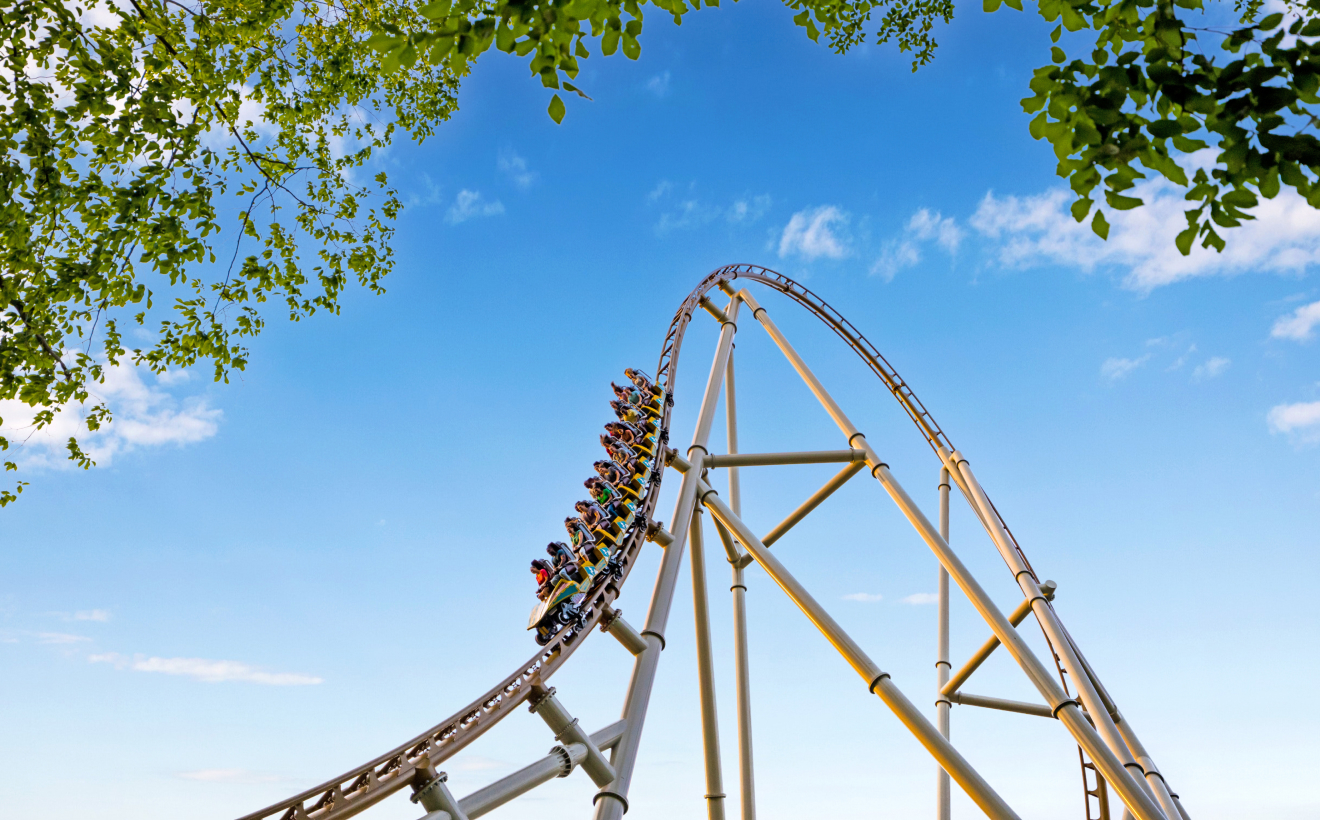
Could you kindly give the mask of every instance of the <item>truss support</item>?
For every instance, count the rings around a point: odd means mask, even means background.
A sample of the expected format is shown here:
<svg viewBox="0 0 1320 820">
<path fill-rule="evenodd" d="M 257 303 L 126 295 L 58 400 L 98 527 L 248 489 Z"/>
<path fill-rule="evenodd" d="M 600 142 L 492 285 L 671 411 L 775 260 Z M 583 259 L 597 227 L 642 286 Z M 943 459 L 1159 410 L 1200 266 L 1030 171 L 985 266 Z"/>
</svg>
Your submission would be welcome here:
<svg viewBox="0 0 1320 820">
<path fill-rule="evenodd" d="M 714 678 L 714 665 L 710 634 L 705 554 L 700 508 L 694 510 L 689 536 L 690 562 L 693 585 L 693 596 L 700 703 L 706 783 L 707 812 L 710 820 L 721 820 L 725 817 L 721 759 L 719 739 L 719 727 Z"/>
<path fill-rule="evenodd" d="M 1054 718 L 1053 710 L 1048 706 L 1041 704 L 1035 704 L 1012 700 L 970 694 L 959 692 L 954 692 L 948 696 L 953 702 L 963 705 L 973 706 L 1049 718 Z"/>
<path fill-rule="evenodd" d="M 1065 726 L 1091 758 L 1138 820 L 1166 820 L 1165 814 L 1148 793 L 1145 781 L 1134 778 L 1122 761 L 1084 717 L 1076 701 L 1068 697 L 965 566 L 893 476 L 863 435 L 852 423 L 750 293 L 743 289 L 739 294 L 794 368 L 845 435 L 850 448 L 866 450 L 868 467 L 936 555 L 938 559 L 993 630 Z M 1016 573 L 1020 557 L 1015 552 L 1010 562 L 1029 599 L 1039 598 L 1047 610 L 1048 605 L 1030 573 Z M 967 493 L 956 468 L 944 450 L 941 455 L 952 476 Z M 1072 656 L 1068 646 L 1056 646 L 1056 650 Z M 1042 607 L 1034 609 L 1040 619 Z"/>
<path fill-rule="evenodd" d="M 858 461 L 845 467 L 795 510 L 761 540 L 768 548 L 772 545 L 843 485 L 865 467 L 864 462 Z"/>
<path fill-rule="evenodd" d="M 1017 820 L 1018 816 L 894 684 L 888 673 L 882 671 L 746 526 L 719 498 L 715 491 L 703 482 L 699 491 L 702 502 L 739 540 L 754 555 L 756 560 L 868 684 L 868 689 L 882 700 L 992 820 Z"/>
<path fill-rule="evenodd" d="M 542 718 L 554 734 L 556 740 L 565 745 L 575 744 L 583 746 L 585 750 L 585 758 L 582 763 L 583 769 L 598 787 L 606 786 L 615 779 L 615 771 L 596 745 L 580 726 L 576 718 L 572 718 L 555 696 L 555 688 L 548 688 L 540 691 L 532 696 L 529 710 Z"/>
<path fill-rule="evenodd" d="M 1001 644 L 997 636 L 991 636 L 940 689 L 941 695 L 948 695 L 958 690 Z M 1009 623 L 1016 628 L 1032 611 L 1032 601 L 1024 600 L 1008 617 Z M 1047 580 L 1039 586 L 1046 599 L 1052 601 L 1057 589 L 1055 582 Z"/>
<path fill-rule="evenodd" d="M 940 733 L 947 741 L 950 737 L 950 703 L 944 691 L 951 669 L 949 658 L 949 576 L 947 570 L 940 564 L 938 575 L 937 600 L 937 658 L 936 663 L 938 696 L 936 702 L 937 722 Z M 937 820 L 951 820 L 951 789 L 949 775 L 942 767 L 937 770 Z M 942 468 L 938 487 L 939 499 L 939 518 L 940 534 L 947 542 L 949 538 L 949 496 L 950 488 L 948 471 Z"/>
<path fill-rule="evenodd" d="M 642 654 L 647 649 L 647 643 L 630 624 L 623 620 L 620 610 L 612 608 L 604 612 L 599 627 L 605 632 L 614 636 L 626 650 L 635 656 Z"/>
<path fill-rule="evenodd" d="M 750 680 L 746 610 L 746 586 L 740 552 L 723 526 L 717 521 L 716 526 L 730 562 L 733 576 L 731 587 L 735 652 L 734 657 L 739 764 L 740 820 L 755 820 L 755 801 Z M 725 392 L 727 450 L 730 455 L 738 454 L 737 412 L 734 365 L 732 354 L 727 365 Z M 730 504 L 735 514 L 741 515 L 741 494 L 739 468 L 731 465 L 728 469 Z"/>
<path fill-rule="evenodd" d="M 427 817 L 436 820 L 442 820 L 435 815 L 444 815 L 444 820 L 469 820 L 468 816 L 453 797 L 446 785 L 447 773 L 441 772 L 427 782 L 416 788 L 410 799 L 414 802 L 420 803 L 428 812 Z"/>
<path fill-rule="evenodd" d="M 682 561 L 684 545 L 691 522 L 704 459 L 708 454 L 707 444 L 733 343 L 740 300 L 734 297 L 726 311 L 714 360 L 699 413 L 692 444 L 687 453 L 689 468 L 683 473 L 672 523 L 673 541 L 666 547 L 661 560 L 646 622 L 642 635 L 648 646 L 637 658 L 625 700 L 623 716 L 628 725 L 610 759 L 616 773 L 615 780 L 596 794 L 594 820 L 620 820 L 627 809 L 627 797 L 659 658 L 664 646 L 664 633 Z"/>
<path fill-rule="evenodd" d="M 709 455 L 703 465 L 708 469 L 750 466 L 801 465 L 809 464 L 865 462 L 865 455 L 863 451 L 850 449 L 846 450 L 784 452 L 776 453 L 735 453 Z"/>
<path fill-rule="evenodd" d="M 1145 794 L 1154 797 L 1165 817 L 1175 820 L 1181 816 L 1158 773 L 1152 776 L 1144 765 L 1136 759 L 1138 752 L 1136 748 L 1131 748 L 1110 712 L 1110 705 L 1102 700 L 1087 669 L 1083 668 L 1070 637 L 1037 584 L 1036 580 L 975 477 L 966 459 L 957 451 L 951 454 L 941 448 L 940 454 L 972 504 L 1026 597 L 1032 604 L 1033 611 L 1078 691 L 1080 697 L 1107 747 L 1128 771 L 1134 781 L 1142 786 Z M 1122 792 L 1125 783 L 1117 784 L 1107 771 L 1106 780 Z M 1136 807 L 1125 799 L 1125 803 L 1136 812 Z"/>
</svg>

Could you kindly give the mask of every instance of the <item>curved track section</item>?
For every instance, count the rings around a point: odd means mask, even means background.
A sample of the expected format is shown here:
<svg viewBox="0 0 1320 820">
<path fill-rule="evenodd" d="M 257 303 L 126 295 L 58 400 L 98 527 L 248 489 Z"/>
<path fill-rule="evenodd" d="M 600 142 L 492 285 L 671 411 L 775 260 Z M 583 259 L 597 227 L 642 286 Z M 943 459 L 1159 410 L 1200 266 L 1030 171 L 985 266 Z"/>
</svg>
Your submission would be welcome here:
<svg viewBox="0 0 1320 820">
<path fill-rule="evenodd" d="M 358 813 L 411 784 L 418 772 L 434 768 L 463 749 L 508 715 L 531 695 L 533 684 L 547 681 L 594 629 L 607 607 L 618 597 L 645 539 L 645 527 L 636 528 L 621 548 L 623 577 L 609 581 L 594 592 L 589 604 L 595 612 L 575 635 L 565 628 L 525 664 L 472 703 L 416 737 L 342 775 L 247 816 L 239 820 L 342 820 Z M 910 388 L 870 341 L 835 309 L 806 287 L 783 275 L 763 267 L 743 264 L 722 267 L 709 274 L 683 301 L 669 327 L 658 364 L 656 384 L 666 392 L 657 442 L 663 447 L 668 440 L 679 355 L 685 332 L 703 297 L 713 289 L 737 279 L 753 280 L 785 295 L 818 317 L 848 344 L 894 395 L 933 449 L 943 447 L 952 452 L 952 444 Z M 664 464 L 656 464 L 657 476 L 648 488 L 643 507 L 647 522 L 652 521 L 658 499 Z"/>
</svg>

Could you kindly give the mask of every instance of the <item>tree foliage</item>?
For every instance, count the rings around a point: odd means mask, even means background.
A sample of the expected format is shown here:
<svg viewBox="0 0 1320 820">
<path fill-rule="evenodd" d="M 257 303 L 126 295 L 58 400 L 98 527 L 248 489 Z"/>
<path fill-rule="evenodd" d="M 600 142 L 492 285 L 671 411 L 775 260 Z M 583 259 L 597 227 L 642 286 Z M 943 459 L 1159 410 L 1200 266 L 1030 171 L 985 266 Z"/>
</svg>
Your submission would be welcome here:
<svg viewBox="0 0 1320 820">
<path fill-rule="evenodd" d="M 37 409 L 36 426 L 49 424 L 59 406 L 86 401 L 105 367 L 126 359 L 157 371 L 207 362 L 219 381 L 247 363 L 245 341 L 263 328 L 262 303 L 277 301 L 292 320 L 339 308 L 340 294 L 353 281 L 376 291 L 392 265 L 390 241 L 401 203 L 383 174 L 368 175 L 369 160 L 399 129 L 420 140 L 455 109 L 458 82 L 490 48 L 527 59 L 531 73 L 552 92 L 547 114 L 559 123 L 568 109 L 558 90 L 587 96 L 576 84 L 581 62 L 597 52 L 639 58 L 645 0 L 371 0 L 340 5 L 314 0 L 92 0 L 80 9 L 58 0 L 17 0 L 6 7 L 0 94 L 0 194 L 0 400 L 19 400 Z M 1205 8 L 1202 0 L 1038 0 L 1037 12 L 1053 24 L 1051 63 L 1035 71 L 1023 103 L 1033 137 L 1049 141 L 1076 196 L 1072 214 L 1106 238 L 1108 226 L 1097 199 L 1120 211 L 1143 204 L 1131 189 L 1151 171 L 1184 189 L 1188 226 L 1175 241 L 1185 255 L 1195 242 L 1222 251 L 1225 235 L 1286 185 L 1320 208 L 1320 139 L 1313 135 L 1320 84 L 1320 0 L 1288 1 L 1262 18 L 1263 0 Z M 933 58 L 935 25 L 953 19 L 953 0 L 784 0 L 796 24 L 840 54 L 870 39 L 911 54 L 913 71 Z M 675 22 L 717 0 L 648 0 Z M 110 417 L 107 406 L 91 403 L 85 422 L 94 431 Z M 237 215 L 238 237 L 220 239 L 225 207 Z M 1023 9 L 1022 0 L 983 0 L 984 10 Z M 123 342 L 128 328 L 151 341 L 131 350 Z M 72 438 L 69 456 L 85 466 L 91 462 Z M 14 499 L 14 492 L 0 489 L 0 506 Z"/>
<path fill-rule="evenodd" d="M 84 402 L 86 427 L 94 431 L 109 420 L 109 408 L 88 389 L 103 378 L 104 368 L 125 361 L 161 371 L 205 362 L 219 381 L 247 363 L 245 340 L 263 329 L 262 303 L 275 302 L 294 321 L 319 311 L 338 312 L 342 290 L 353 280 L 376 291 L 393 264 L 389 242 L 400 203 L 384 174 L 369 175 L 368 161 L 400 128 L 420 140 L 455 108 L 456 75 L 430 65 L 382 75 L 367 37 L 385 25 L 406 32 L 416 19 L 411 5 L 393 0 L 370 0 L 337 6 L 313 0 L 131 0 L 75 6 L 60 0 L 16 0 L 5 5 L 0 100 L 0 400 L 18 400 L 35 409 L 35 428 L 51 423 L 58 408 Z M 85 467 L 92 463 L 75 438 L 68 439 L 69 457 Z M 0 506 L 14 500 L 21 483 L 0 493 Z M 125 338 L 147 342 L 129 349 Z"/>
</svg>

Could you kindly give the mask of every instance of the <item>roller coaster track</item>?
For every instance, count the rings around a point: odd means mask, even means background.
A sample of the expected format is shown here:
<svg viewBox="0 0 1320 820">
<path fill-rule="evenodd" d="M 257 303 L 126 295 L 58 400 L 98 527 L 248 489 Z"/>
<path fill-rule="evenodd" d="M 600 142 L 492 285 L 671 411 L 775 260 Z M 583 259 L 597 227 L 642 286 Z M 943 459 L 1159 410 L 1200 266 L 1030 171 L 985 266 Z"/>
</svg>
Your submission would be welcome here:
<svg viewBox="0 0 1320 820">
<path fill-rule="evenodd" d="M 619 781 L 608 766 L 598 801 L 597 818 L 617 817 L 627 809 L 626 794 L 632 761 L 621 750 L 640 735 L 649 681 L 635 720 L 628 717 L 648 646 L 663 647 L 663 625 L 669 601 L 660 600 L 659 628 L 651 628 L 667 571 L 663 563 L 648 627 L 639 637 L 612 608 L 646 540 L 677 544 L 674 573 L 686 531 L 676 511 L 673 534 L 653 519 L 666 463 L 685 473 L 678 506 L 699 504 L 711 511 L 732 560 L 741 553 L 743 565 L 757 560 L 869 683 L 870 690 L 880 696 L 986 813 L 993 818 L 1017 818 L 925 720 L 904 712 L 906 700 L 824 612 L 766 549 L 771 539 L 759 540 L 704 482 L 704 469 L 725 465 L 707 453 L 703 441 L 688 452 L 705 461 L 700 470 L 667 447 L 682 343 L 693 316 L 704 309 L 722 322 L 722 339 L 730 348 L 738 303 L 749 305 L 847 435 L 852 461 L 863 462 L 901 506 L 911 503 L 862 435 L 853 429 L 747 290 L 735 290 L 734 281 L 756 283 L 780 293 L 812 313 L 844 341 L 895 398 L 944 465 L 943 504 L 947 505 L 950 476 L 989 532 L 1027 597 L 1010 621 L 975 596 L 983 594 L 916 507 L 904 511 L 991 626 L 995 636 L 954 678 L 964 680 L 1001 641 L 1050 703 L 1043 707 L 957 693 L 958 679 L 937 700 L 943 710 L 952 702 L 1051 716 L 1064 722 L 1079 743 L 1089 820 L 1098 804 L 1101 820 L 1108 816 L 1106 780 L 1138 820 L 1190 820 L 1054 612 L 1052 582 L 1041 582 L 1005 522 L 972 475 L 968 464 L 909 386 L 869 340 L 824 299 L 786 276 L 754 265 L 730 265 L 711 272 L 682 302 L 668 329 L 655 373 L 665 396 L 658 427 L 655 475 L 638 508 L 643 525 L 630 530 L 617 548 L 622 572 L 593 588 L 581 609 L 589 614 L 578 630 L 564 629 L 511 674 L 462 709 L 413 738 L 339 776 L 244 817 L 239 820 L 342 820 L 360 813 L 400 790 L 412 787 L 415 799 L 444 781 L 436 768 L 477 739 L 524 703 L 538 704 L 554 695 L 547 682 L 598 625 L 608 630 L 616 620 L 630 636 L 638 663 L 623 720 L 587 739 L 578 731 L 579 747 L 613 747 Z M 1041 680 L 1011 629 L 1030 612 L 1039 620 L 1062 684 L 1061 695 Z M 449 813 L 435 808 L 435 799 L 423 800 L 432 820 L 462 820 L 462 811 L 442 787 Z M 701 413 L 714 413 L 710 390 L 719 398 L 719 352 Z M 709 301 L 714 290 L 731 296 L 729 315 Z M 711 817 L 723 817 L 722 794 L 707 794 Z M 582 759 L 559 747 L 563 775 Z M 700 543 L 693 523 L 693 558 Z M 708 780 L 711 751 L 707 726 Z M 942 811 L 947 818 L 947 784 Z M 804 463 L 772 460 L 754 463 Z M 1079 694 L 1070 694 L 1069 678 Z M 575 736 L 567 729 L 556 737 Z"/>
</svg>

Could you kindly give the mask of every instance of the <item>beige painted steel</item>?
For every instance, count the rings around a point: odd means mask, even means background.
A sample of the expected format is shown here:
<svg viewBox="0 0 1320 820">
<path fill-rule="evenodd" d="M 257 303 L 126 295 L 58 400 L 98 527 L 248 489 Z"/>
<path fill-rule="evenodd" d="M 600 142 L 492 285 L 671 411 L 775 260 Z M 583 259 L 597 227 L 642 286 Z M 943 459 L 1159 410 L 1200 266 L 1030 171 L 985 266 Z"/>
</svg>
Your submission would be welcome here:
<svg viewBox="0 0 1320 820">
<path fill-rule="evenodd" d="M 852 423 L 750 293 L 743 289 L 739 294 L 797 372 L 846 436 L 850 448 L 866 450 L 868 466 L 957 583 L 1067 728 L 1139 820 L 1165 820 L 1165 816 L 1146 790 L 1144 781 L 1137 782 L 1082 714 L 1076 702 L 1067 696 L 987 594 L 893 476 L 862 434 Z M 962 482 L 955 466 L 946 460 L 951 475 L 961 486 Z"/>
<path fill-rule="evenodd" d="M 704 459 L 708 453 L 707 444 L 732 347 L 740 301 L 734 298 L 725 312 L 728 318 L 722 326 L 716 352 L 699 412 L 696 428 L 686 461 L 690 466 L 682 475 L 672 523 L 673 542 L 665 548 L 642 635 L 649 647 L 638 656 L 625 700 L 623 716 L 628 726 L 612 754 L 611 762 L 616 772 L 616 780 L 596 794 L 594 820 L 620 820 L 627 809 L 627 798 L 647 709 L 664 640 L 664 634 L 681 564 L 684 544 L 691 521 Z"/>
<path fill-rule="evenodd" d="M 977 695 L 960 692 L 954 692 L 948 696 L 952 702 L 962 705 L 975 706 L 1054 719 L 1053 711 L 1049 706 L 993 697 Z"/>
<path fill-rule="evenodd" d="M 941 734 L 946 739 L 950 739 L 950 703 L 942 691 L 948 680 L 951 668 L 949 657 L 949 574 L 941 564 L 938 568 L 937 591 L 937 690 L 938 694 L 936 702 L 937 724 Z M 951 792 L 949 775 L 942 767 L 937 769 L 937 820 L 951 820 Z M 947 543 L 950 537 L 949 524 L 949 479 L 947 470 L 942 468 L 938 488 L 940 533 Z"/>
<path fill-rule="evenodd" d="M 1142 809 L 1156 808 L 1160 813 L 1155 818 L 1167 817 L 1176 820 L 1180 815 L 1165 791 L 1164 798 L 1146 781 L 1146 773 L 1123 738 L 1073 649 L 1071 641 L 993 508 L 965 458 L 957 451 L 951 454 L 941 448 L 940 453 L 954 478 L 960 485 L 1028 600 L 1032 603 L 1033 612 L 1071 679 L 1096 728 L 1110 752 L 1123 766 L 1123 777 L 1111 777 L 1109 772 L 1103 772 L 1128 807 L 1143 820 Z M 1152 806 L 1134 805 L 1131 798 L 1146 798 L 1141 803 L 1154 801 Z M 1140 790 L 1128 795 L 1134 785 Z M 1098 767 L 1101 763 L 1092 755 Z"/>
<path fill-rule="evenodd" d="M 845 467 L 761 539 L 765 546 L 770 547 L 786 533 L 866 466 L 863 462 L 859 461 Z"/>
<path fill-rule="evenodd" d="M 533 711 L 544 720 L 554 734 L 556 740 L 564 745 L 575 744 L 582 745 L 586 750 L 586 755 L 582 768 L 599 788 L 611 783 L 615 778 L 615 773 L 611 765 L 604 757 L 600 750 L 581 727 L 577 719 L 572 717 L 558 700 L 553 688 L 546 691 L 535 703 Z"/>
<path fill-rule="evenodd" d="M 701 501 L 738 539 L 754 556 L 762 567 L 866 682 L 870 691 L 879 697 L 985 813 L 993 820 L 1007 820 L 1018 816 L 894 684 L 887 673 L 882 671 L 746 526 L 719 498 L 717 494 L 703 482 L 699 492 Z"/>
<path fill-rule="evenodd" d="M 704 467 L 711 469 L 729 467 L 754 466 L 801 465 L 810 464 L 864 462 L 866 454 L 862 451 L 849 449 L 847 450 L 786 452 L 778 453 L 734 453 L 709 455 L 704 463 Z"/>
<path fill-rule="evenodd" d="M 741 820 L 755 820 L 754 762 L 752 744 L 752 726 L 747 622 L 746 615 L 746 588 L 740 551 L 723 525 L 716 521 L 716 527 L 732 568 L 733 577 L 731 587 L 735 654 L 734 658 L 739 770 L 740 814 Z M 734 357 L 731 353 L 726 373 L 725 397 L 727 450 L 729 454 L 738 454 L 737 409 Z M 730 504 L 735 514 L 741 515 L 740 468 L 733 466 L 728 468 Z"/>
<path fill-rule="evenodd" d="M 601 630 L 615 637 L 625 649 L 635 656 L 640 655 L 647 647 L 647 643 L 635 629 L 623 619 L 618 610 L 612 610 L 603 614 Z"/>
<path fill-rule="evenodd" d="M 947 695 L 959 689 L 970 677 L 990 656 L 1001 643 L 997 636 L 991 636 L 941 688 L 940 694 Z M 1032 602 L 1024 599 L 1008 617 L 1009 623 L 1016 628 L 1032 611 Z M 1052 599 L 1057 586 L 1053 581 L 1046 581 L 1040 586 L 1047 598 Z"/>
<path fill-rule="evenodd" d="M 692 516 L 689 537 L 690 562 L 693 586 L 694 617 L 704 760 L 705 764 L 707 812 L 710 820 L 722 820 L 725 816 L 719 736 L 719 727 L 714 678 L 714 665 L 711 644 L 707 595 L 706 564 L 701 518 L 701 510 L 697 508 Z"/>
</svg>

